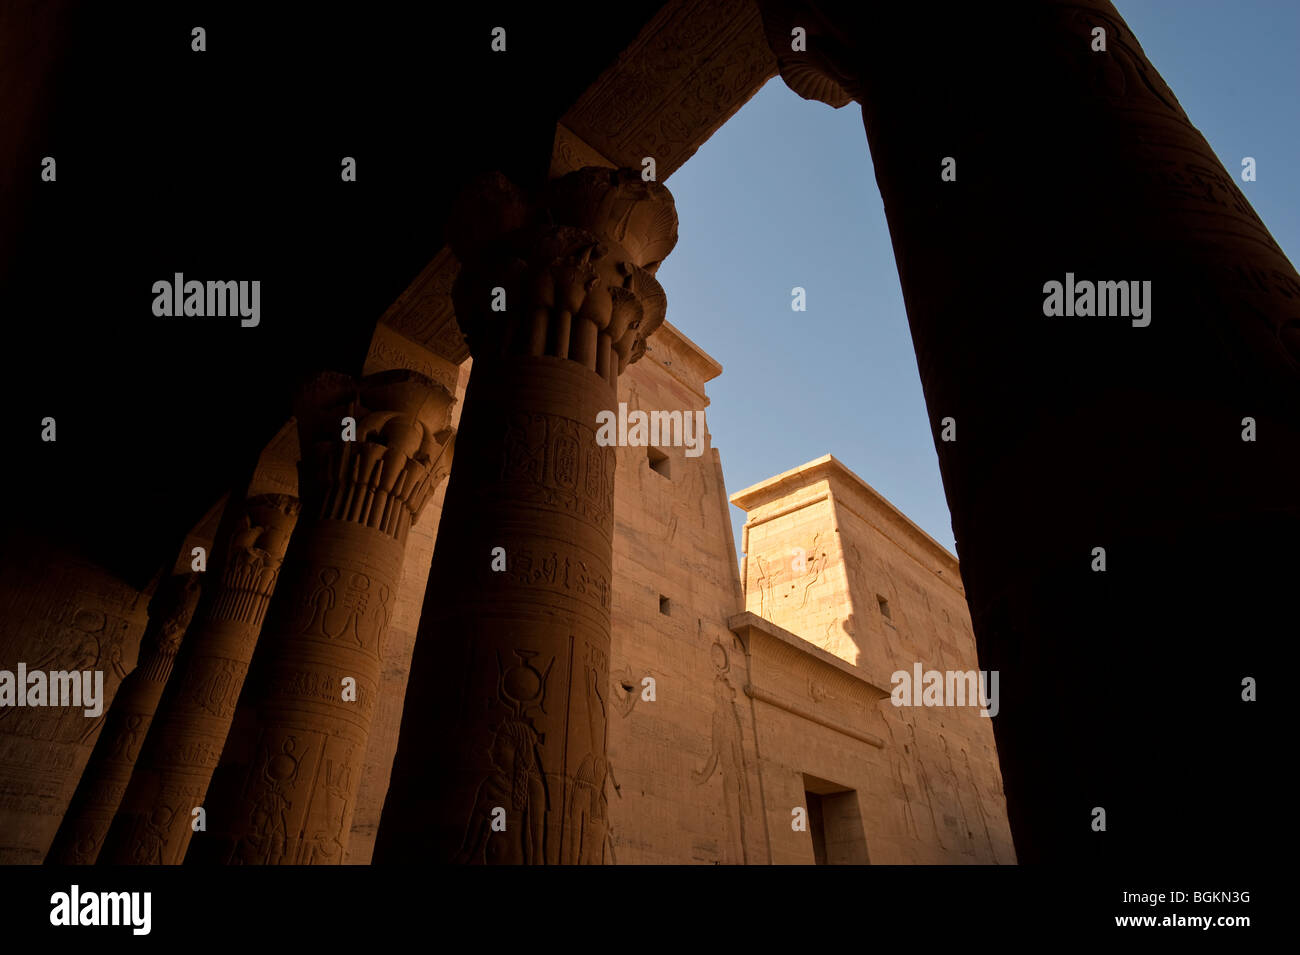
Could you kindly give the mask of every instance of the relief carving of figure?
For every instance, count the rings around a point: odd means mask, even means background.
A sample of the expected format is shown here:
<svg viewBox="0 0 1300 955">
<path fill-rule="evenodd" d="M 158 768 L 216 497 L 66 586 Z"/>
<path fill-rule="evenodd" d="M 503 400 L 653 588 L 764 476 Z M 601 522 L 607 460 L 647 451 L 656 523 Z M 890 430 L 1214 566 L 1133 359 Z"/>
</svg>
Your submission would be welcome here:
<svg viewBox="0 0 1300 955">
<path fill-rule="evenodd" d="M 962 795 L 961 781 L 955 770 L 946 736 L 939 735 L 943 746 L 946 769 L 944 771 L 949 780 L 959 817 L 958 833 L 962 854 L 975 855 L 975 847 L 974 834 L 970 828 L 969 818 Z"/>
<path fill-rule="evenodd" d="M 744 816 L 750 811 L 750 798 L 744 752 L 742 726 L 735 704 L 736 692 L 722 671 L 714 679 L 714 711 L 712 721 L 712 750 L 702 770 L 691 772 L 695 784 L 704 784 L 716 771 L 721 774 L 724 799 L 724 815 L 727 827 L 727 857 L 724 861 L 730 864 L 744 864 L 747 860 L 744 832 Z"/>
<path fill-rule="evenodd" d="M 905 753 L 901 752 L 893 728 L 891 720 L 886 719 L 885 723 L 890 736 L 891 743 L 889 752 L 892 773 L 903 796 L 902 816 L 904 831 L 916 840 L 920 838 L 912 803 L 912 799 L 918 787 L 916 774 L 912 770 L 912 761 Z"/>
<path fill-rule="evenodd" d="M 935 837 L 940 847 L 946 850 L 947 846 L 944 840 L 937 822 L 935 811 L 936 796 L 919 749 L 914 723 L 908 722 L 909 744 L 905 744 L 905 751 L 913 757 L 917 777 L 920 783 L 922 791 L 925 795 Z"/>
<path fill-rule="evenodd" d="M 591 751 L 583 758 L 571 782 L 566 813 L 566 827 L 567 831 L 564 863 L 569 864 L 586 864 L 599 863 L 603 854 L 607 824 L 606 779 L 609 767 L 604 753 L 606 740 L 606 705 L 599 691 L 600 671 L 604 669 L 604 656 L 598 651 L 592 651 L 596 663 L 585 667 L 585 696 Z"/>
<path fill-rule="evenodd" d="M 290 829 L 288 814 L 293 802 L 287 796 L 296 783 L 302 757 L 294 755 L 299 741 L 293 736 L 289 736 L 281 743 L 281 751 L 273 756 L 268 752 L 261 766 L 260 778 L 254 782 L 253 805 L 249 815 L 249 829 L 237 845 L 232 864 L 280 864 L 287 854 Z"/>
<path fill-rule="evenodd" d="M 457 862 L 465 864 L 545 864 L 544 839 L 549 800 L 539 752 L 539 737 L 531 725 L 522 719 L 508 718 L 497 728 L 488 751 L 493 771 L 480 783 Z M 496 808 L 505 809 L 506 831 L 494 831 L 492 825 Z"/>
<path fill-rule="evenodd" d="M 352 765 L 351 760 L 354 752 L 350 749 L 341 762 L 331 758 L 325 760 L 325 777 L 324 796 L 326 804 L 326 825 L 316 828 L 309 839 L 310 848 L 306 862 L 313 865 L 336 864 L 342 861 L 345 822 L 350 801 Z"/>
<path fill-rule="evenodd" d="M 166 805 L 160 805 L 148 816 L 142 817 L 137 827 L 136 836 L 132 848 L 132 863 L 142 865 L 163 865 L 163 848 L 169 840 L 166 833 L 176 814 L 176 810 Z"/>
<path fill-rule="evenodd" d="M 312 617 L 302 632 L 303 635 L 313 635 L 327 636 L 324 629 L 325 616 L 335 606 L 336 598 L 334 586 L 340 575 L 339 571 L 332 567 L 321 568 L 318 577 L 318 582 L 308 601 L 312 608 Z"/>
<path fill-rule="evenodd" d="M 982 796 L 966 750 L 962 747 L 961 754 L 963 759 L 965 775 L 968 782 L 975 795 L 975 804 L 987 843 L 990 856 L 995 864 L 1001 864 L 989 830 L 987 814 L 984 809 Z"/>
</svg>

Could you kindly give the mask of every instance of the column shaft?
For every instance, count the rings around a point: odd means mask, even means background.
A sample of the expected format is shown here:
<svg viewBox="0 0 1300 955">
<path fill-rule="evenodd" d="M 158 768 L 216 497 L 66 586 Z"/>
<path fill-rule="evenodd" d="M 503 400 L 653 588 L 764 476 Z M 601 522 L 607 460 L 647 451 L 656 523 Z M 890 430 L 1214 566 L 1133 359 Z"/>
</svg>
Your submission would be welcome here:
<svg viewBox="0 0 1300 955">
<path fill-rule="evenodd" d="M 676 216 L 668 192 L 630 172 L 588 169 L 555 181 L 535 208 L 499 182 L 477 187 L 481 204 L 467 202 L 453 247 L 466 265 L 454 293 L 459 320 L 475 356 L 458 437 L 457 464 L 449 483 L 412 665 L 398 749 L 375 850 L 375 861 L 544 864 L 599 863 L 607 859 L 607 717 L 615 451 L 597 440 L 598 415 L 615 409 L 617 374 L 643 353 L 645 339 L 663 320 L 665 297 L 651 274 L 676 241 Z M 494 288 L 505 289 L 509 308 L 498 314 L 488 306 Z M 485 223 L 495 223 L 499 232 L 484 241 Z"/>
<path fill-rule="evenodd" d="M 786 81 L 805 95 L 834 102 L 834 89 L 858 99 L 884 204 L 966 584 L 982 667 L 1001 672 L 1001 712 L 994 721 L 1011 820 L 1021 861 L 1230 856 L 1268 841 L 1251 828 L 1269 816 L 1232 774 L 1204 769 L 1205 754 L 1231 752 L 1237 765 L 1264 764 L 1255 706 L 1241 701 L 1242 679 L 1257 673 L 1282 622 L 1291 618 L 1300 518 L 1300 278 L 1242 193 L 1233 156 L 1224 164 L 1189 120 L 1114 7 L 1103 0 L 1048 0 L 999 8 L 953 5 L 937 16 L 926 5 L 763 2 L 764 23 Z M 1046 293 L 1078 282 L 1066 308 L 1053 312 Z M 790 51 L 793 26 L 807 29 L 807 53 Z M 1109 832 L 1090 825 L 1097 806 L 1110 816 Z M 1205 826 L 1206 807 L 1232 825 Z M 1259 438 L 1242 440 L 1246 417 L 1253 419 Z M 956 440 L 940 437 L 951 418 Z"/>
<path fill-rule="evenodd" d="M 142 641 L 139 663 L 121 684 L 104 727 L 46 860 L 48 864 L 94 864 L 128 785 L 136 761 L 155 714 L 183 638 L 193 616 L 200 596 L 200 574 L 190 573 L 171 579 L 159 600 L 163 607 L 156 611 Z"/>
<path fill-rule="evenodd" d="M 286 557 L 284 580 L 275 599 L 208 798 L 208 832 L 197 835 L 187 857 L 190 862 L 228 864 L 340 864 L 345 856 L 381 669 L 380 647 L 394 607 L 407 530 L 446 471 L 439 457 L 450 441 L 449 421 L 452 399 L 444 387 L 411 372 L 386 372 L 355 383 L 344 376 L 325 376 L 310 389 L 298 414 L 303 454 L 299 480 L 306 513 Z M 344 417 L 355 420 L 356 440 L 342 439 Z"/>
<path fill-rule="evenodd" d="M 272 593 L 276 590 L 282 560 L 300 510 L 298 500 L 286 495 L 259 495 L 231 508 L 229 518 L 211 563 L 213 579 L 207 587 L 190 634 L 183 647 L 101 851 L 99 862 L 113 864 L 181 864 L 193 833 L 194 809 L 204 806 L 211 778 L 226 740 Z"/>
</svg>

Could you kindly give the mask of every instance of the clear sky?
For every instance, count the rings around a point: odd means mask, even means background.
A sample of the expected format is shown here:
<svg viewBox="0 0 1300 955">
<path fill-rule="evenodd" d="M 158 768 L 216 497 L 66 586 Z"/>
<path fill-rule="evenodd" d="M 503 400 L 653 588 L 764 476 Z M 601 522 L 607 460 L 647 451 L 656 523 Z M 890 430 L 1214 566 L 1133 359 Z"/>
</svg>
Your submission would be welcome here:
<svg viewBox="0 0 1300 955">
<path fill-rule="evenodd" d="M 710 384 L 709 431 L 721 455 L 728 494 L 828 453 L 835 455 L 950 551 L 955 545 L 883 210 L 857 105 L 837 109 L 800 99 L 774 78 L 666 182 L 675 197 L 680 221 L 680 242 L 658 272 L 669 299 L 668 319 L 722 364 L 724 373 Z M 1300 0 L 1116 0 L 1117 7 L 1191 119 L 1239 184 L 1242 156 L 1256 158 L 1258 181 L 1240 186 L 1293 263 L 1300 249 Z M 791 288 L 807 289 L 807 312 L 791 311 Z M 731 507 L 737 545 L 744 514 Z"/>
</svg>

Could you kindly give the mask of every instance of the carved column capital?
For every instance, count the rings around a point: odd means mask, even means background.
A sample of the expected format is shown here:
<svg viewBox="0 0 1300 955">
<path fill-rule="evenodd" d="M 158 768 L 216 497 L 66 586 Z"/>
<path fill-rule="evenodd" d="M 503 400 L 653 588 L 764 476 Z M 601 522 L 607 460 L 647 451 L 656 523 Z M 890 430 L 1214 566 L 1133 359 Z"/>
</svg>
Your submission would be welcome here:
<svg viewBox="0 0 1300 955">
<path fill-rule="evenodd" d="M 791 90 L 802 98 L 822 102 L 838 109 L 855 100 L 861 101 L 863 92 L 859 71 L 853 63 L 856 43 L 842 25 L 847 20 L 844 10 L 835 10 L 829 18 L 818 0 L 757 0 L 766 39 L 776 58 L 779 75 Z M 802 49 L 794 49 L 795 28 L 804 30 Z"/>
<path fill-rule="evenodd" d="M 191 573 L 170 580 L 164 593 L 157 599 L 159 616 L 156 623 L 152 620 L 143 640 L 137 668 L 145 678 L 160 683 L 167 680 L 184 635 L 193 617 L 201 595 L 201 574 Z"/>
<path fill-rule="evenodd" d="M 454 431 L 450 426 L 455 398 L 442 384 L 410 370 L 393 370 L 358 379 L 335 373 L 323 373 L 311 381 L 299 396 L 297 414 L 301 444 L 300 493 L 313 519 L 343 521 L 377 529 L 401 543 L 426 502 L 450 468 Z"/>
<path fill-rule="evenodd" d="M 664 321 L 667 298 L 653 274 L 677 242 L 677 217 L 672 196 L 662 184 L 644 181 L 636 170 L 587 167 L 554 180 L 532 197 L 495 172 L 473 181 L 458 199 L 449 231 L 450 244 L 464 266 L 452 292 L 459 323 L 476 358 L 514 354 L 570 359 L 596 372 L 613 386 L 619 373 L 644 353 L 646 338 Z"/>
<path fill-rule="evenodd" d="M 259 625 L 277 578 L 300 508 L 299 500 L 289 495 L 269 494 L 251 497 L 244 501 L 226 547 L 221 572 L 221 583 L 210 614 L 216 619 L 235 619 Z"/>
</svg>

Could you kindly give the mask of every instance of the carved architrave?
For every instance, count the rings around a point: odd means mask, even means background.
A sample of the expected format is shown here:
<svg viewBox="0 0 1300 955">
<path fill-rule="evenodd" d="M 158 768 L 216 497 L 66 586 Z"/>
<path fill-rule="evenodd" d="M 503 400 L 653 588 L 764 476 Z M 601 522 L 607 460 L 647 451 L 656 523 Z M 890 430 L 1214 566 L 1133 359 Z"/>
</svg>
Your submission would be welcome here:
<svg viewBox="0 0 1300 955">
<path fill-rule="evenodd" d="M 380 318 L 380 323 L 390 326 L 399 333 L 431 350 L 453 364 L 459 364 L 471 354 L 457 323 L 450 293 L 461 267 L 449 247 L 444 247 L 429 262 L 407 288 Z"/>
<path fill-rule="evenodd" d="M 654 157 L 660 182 L 682 164 L 776 72 L 776 61 L 768 45 L 758 11 L 752 0 L 671 0 L 647 24 L 633 42 L 562 117 L 563 126 L 613 165 L 641 168 L 642 157 Z"/>
</svg>

